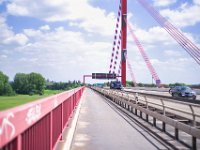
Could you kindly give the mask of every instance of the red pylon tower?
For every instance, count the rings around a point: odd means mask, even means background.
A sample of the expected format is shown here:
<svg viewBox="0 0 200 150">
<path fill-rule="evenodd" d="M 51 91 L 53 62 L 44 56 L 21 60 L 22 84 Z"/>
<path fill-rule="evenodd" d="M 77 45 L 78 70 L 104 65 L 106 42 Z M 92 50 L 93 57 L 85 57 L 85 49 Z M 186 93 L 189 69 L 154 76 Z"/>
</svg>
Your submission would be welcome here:
<svg viewBox="0 0 200 150">
<path fill-rule="evenodd" d="M 127 16 L 127 0 L 121 0 L 121 24 L 122 22 L 121 29 L 122 34 L 121 39 L 121 81 L 123 86 L 125 87 L 126 85 L 126 59 L 127 51 L 126 47 L 127 43 L 127 22 L 126 24 Z"/>
</svg>

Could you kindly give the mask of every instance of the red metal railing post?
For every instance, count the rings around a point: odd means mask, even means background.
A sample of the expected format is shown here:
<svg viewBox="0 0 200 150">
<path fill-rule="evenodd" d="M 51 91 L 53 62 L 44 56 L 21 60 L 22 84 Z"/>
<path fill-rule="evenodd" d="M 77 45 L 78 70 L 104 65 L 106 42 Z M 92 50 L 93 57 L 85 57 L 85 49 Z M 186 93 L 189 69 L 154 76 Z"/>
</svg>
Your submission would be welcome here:
<svg viewBox="0 0 200 150">
<path fill-rule="evenodd" d="M 74 89 L 74 96 L 73 101 L 73 105 L 72 109 L 74 109 L 75 105 L 76 95 L 76 91 Z"/>
<path fill-rule="evenodd" d="M 63 111 L 63 107 L 64 109 L 63 104 L 62 102 L 61 107 L 61 127 L 62 131 L 64 128 L 64 124 L 63 117 L 64 119 Z M 61 133 L 61 136 L 60 140 L 63 140 L 63 133 Z"/>
<path fill-rule="evenodd" d="M 50 150 L 54 149 L 53 148 L 53 109 L 50 113 Z"/>
<path fill-rule="evenodd" d="M 17 150 L 21 150 L 22 148 L 22 135 L 21 134 L 17 136 Z"/>
</svg>

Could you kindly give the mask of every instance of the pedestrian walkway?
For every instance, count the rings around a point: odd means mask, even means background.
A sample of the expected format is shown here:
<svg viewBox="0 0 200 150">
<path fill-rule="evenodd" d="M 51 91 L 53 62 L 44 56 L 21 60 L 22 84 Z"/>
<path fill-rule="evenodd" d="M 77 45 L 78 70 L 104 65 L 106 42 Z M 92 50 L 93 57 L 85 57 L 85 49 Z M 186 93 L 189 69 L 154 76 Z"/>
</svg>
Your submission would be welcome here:
<svg viewBox="0 0 200 150">
<path fill-rule="evenodd" d="M 104 98 L 90 89 L 86 89 L 84 97 L 82 100 L 82 104 L 74 136 L 72 143 L 71 149 L 74 150 L 128 150 L 132 149 L 139 150 L 150 150 L 161 149 L 165 149 L 165 147 L 161 145 L 157 145 L 153 144 L 156 140 L 151 137 L 145 138 L 144 133 L 147 132 L 142 129 L 139 131 L 134 128 L 128 123 L 107 104 Z M 144 134 L 140 134 L 143 132 Z"/>
</svg>

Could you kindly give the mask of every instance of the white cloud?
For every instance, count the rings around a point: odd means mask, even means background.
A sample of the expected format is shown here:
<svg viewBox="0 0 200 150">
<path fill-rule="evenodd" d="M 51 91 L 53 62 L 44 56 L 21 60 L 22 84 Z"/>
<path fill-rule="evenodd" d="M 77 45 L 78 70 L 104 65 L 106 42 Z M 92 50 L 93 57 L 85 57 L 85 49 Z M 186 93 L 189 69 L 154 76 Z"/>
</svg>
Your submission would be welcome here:
<svg viewBox="0 0 200 150">
<path fill-rule="evenodd" d="M 1 27 L 0 34 L 0 43 L 3 44 L 12 44 L 10 43 L 15 44 L 23 45 L 26 44 L 28 42 L 28 38 L 23 34 L 22 33 L 16 34 L 13 32 L 11 28 L 7 26 L 5 18 L 2 16 L 0 16 L 0 29 Z"/>
<path fill-rule="evenodd" d="M 8 3 L 7 8 L 10 14 L 14 14 L 18 16 L 18 15 L 21 16 L 19 15 L 28 16 L 29 14 L 29 12 L 27 8 L 16 4 L 14 3 L 10 4 L 9 5 Z"/>
<path fill-rule="evenodd" d="M 154 26 L 156 27 L 149 28 L 148 30 L 139 29 L 141 28 L 136 28 L 135 35 L 136 33 L 136 35 L 139 39 L 139 40 L 145 44 L 153 44 L 157 45 L 158 43 L 162 43 L 164 45 L 174 44 L 175 42 L 169 34 L 162 28 L 158 26 Z"/>
<path fill-rule="evenodd" d="M 2 54 L 4 55 L 0 55 L 0 58 L 7 58 L 9 56 Z"/>
<path fill-rule="evenodd" d="M 49 30 L 50 30 L 50 29 L 49 25 L 43 25 L 45 26 L 41 26 L 40 29 L 41 30 L 45 30 L 43 31 L 47 30 L 45 31 Z"/>
<path fill-rule="evenodd" d="M 194 25 L 200 22 L 200 5 L 198 0 L 196 0 L 194 3 L 194 4 L 183 3 L 179 8 L 175 9 L 167 9 L 161 10 L 161 14 L 165 17 L 169 18 L 170 22 L 172 22 L 175 26 L 180 27 L 185 27 Z"/>
<path fill-rule="evenodd" d="M 173 58 L 175 57 L 169 57 L 168 60 L 163 61 L 158 58 L 151 58 L 150 60 L 158 75 L 161 80 L 162 83 L 171 83 L 175 82 L 192 83 L 196 84 L 199 83 L 199 78 L 197 74 L 199 74 L 200 73 L 199 68 L 199 66 L 194 66 L 194 61 L 192 58 L 182 57 Z M 134 59 L 131 63 L 133 67 L 133 71 L 136 77 L 136 81 L 145 83 L 143 82 L 151 83 L 151 75 L 146 65 L 142 60 L 138 59 Z M 128 77 L 129 76 L 129 72 L 127 72 Z"/>
<path fill-rule="evenodd" d="M 196 4 L 200 5 L 200 1 L 198 0 L 193 0 L 195 4 Z"/>
<path fill-rule="evenodd" d="M 54 80 L 58 81 L 62 81 L 78 79 L 82 79 L 82 75 L 87 74 L 91 74 L 93 71 L 100 72 L 98 71 L 107 72 L 108 68 L 106 68 L 109 57 L 108 54 L 110 54 L 111 48 L 110 42 L 106 42 L 98 41 L 94 40 L 92 36 L 90 40 L 85 40 L 84 34 L 77 32 L 68 31 L 62 27 L 59 27 L 54 29 L 43 32 L 39 27 L 37 30 L 31 29 L 24 29 L 23 34 L 30 38 L 29 43 L 20 46 L 20 45 L 13 49 L 12 48 L 13 53 L 18 53 L 19 59 L 14 57 L 10 58 L 10 62 L 3 62 L 3 60 L 0 60 L 0 65 L 5 69 L 3 70 L 8 70 L 8 68 L 4 68 L 2 64 L 8 63 L 7 65 L 12 72 L 11 74 L 18 72 L 31 72 L 33 71 L 42 73 L 45 77 Z M 56 74 L 52 73 L 55 72 Z M 87 71 L 90 70 L 90 72 Z"/>
<path fill-rule="evenodd" d="M 1 4 L 7 0 L 0 0 L 0 4 Z"/>
<path fill-rule="evenodd" d="M 165 50 L 164 53 L 166 56 L 171 57 L 182 57 L 182 55 L 179 51 L 173 50 Z"/>
<path fill-rule="evenodd" d="M 40 38 L 38 37 L 42 36 L 42 31 L 40 30 L 28 29 L 24 29 L 24 34 L 29 37 L 32 38 Z"/>
<path fill-rule="evenodd" d="M 12 2 L 7 5 L 7 10 L 9 14 L 17 16 L 28 16 L 38 18 L 44 20 L 48 22 L 65 21 L 71 21 L 70 25 L 79 26 L 77 27 L 82 28 L 85 30 L 89 32 L 96 33 L 103 35 L 111 35 L 113 34 L 115 19 L 114 13 L 108 13 L 104 10 L 97 7 L 93 7 L 93 6 L 89 4 L 89 0 L 60 0 L 56 1 L 42 0 L 44 1 L 36 0 L 29 0 L 31 1 L 23 0 L 13 0 Z"/>
<path fill-rule="evenodd" d="M 171 5 L 175 3 L 176 3 L 177 0 L 153 0 L 155 6 L 161 6 L 162 7 Z"/>
<path fill-rule="evenodd" d="M 23 34 L 19 33 L 21 34 L 17 34 L 13 36 L 9 37 L 6 39 L 4 41 L 5 44 L 15 44 L 24 45 L 28 42 L 28 38 Z"/>
<path fill-rule="evenodd" d="M 0 14 L 0 30 L 1 28 L 0 33 L 0 40 L 1 38 L 0 42 L 3 42 L 1 41 L 8 37 L 13 36 L 13 32 L 12 31 L 7 25 L 5 22 L 6 22 L 6 19 L 2 16 Z"/>
<path fill-rule="evenodd" d="M 154 66 L 155 66 L 161 79 L 164 83 L 176 82 L 177 81 L 179 82 L 190 83 L 191 79 L 196 80 L 196 82 L 197 84 L 199 80 L 197 75 L 195 75 L 200 73 L 200 72 L 198 68 L 200 66 L 194 66 L 194 60 L 191 58 L 180 57 L 178 58 L 170 58 L 166 61 L 154 60 L 152 61 Z M 167 74 L 167 78 L 166 76 Z M 194 67 L 191 67 L 192 66 Z M 186 68 L 188 69 L 185 69 Z"/>
</svg>

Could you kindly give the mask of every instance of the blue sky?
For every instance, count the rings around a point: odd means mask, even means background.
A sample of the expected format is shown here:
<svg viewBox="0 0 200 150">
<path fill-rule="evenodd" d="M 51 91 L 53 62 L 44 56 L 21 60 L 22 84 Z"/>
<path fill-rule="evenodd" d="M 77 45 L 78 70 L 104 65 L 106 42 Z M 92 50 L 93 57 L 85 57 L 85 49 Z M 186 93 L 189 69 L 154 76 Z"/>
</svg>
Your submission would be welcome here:
<svg viewBox="0 0 200 150">
<path fill-rule="evenodd" d="M 21 72 L 27 73 L 32 72 L 39 72 L 47 78 L 56 81 L 81 80 L 83 75 L 95 72 L 108 72 L 109 68 L 114 33 L 117 14 L 119 4 L 119 0 L 59 0 L 53 1 L 45 0 L 41 1 L 37 0 L 0 0 L 0 69 L 12 79 L 16 73 Z M 156 70 L 158 75 L 163 83 L 182 82 L 200 84 L 200 68 L 197 64 L 169 35 L 165 30 L 160 27 L 157 23 L 136 0 L 128 0 L 128 19 L 131 24 Z M 200 48 L 200 4 L 199 0 L 148 0 L 154 7 L 174 25 L 178 28 Z M 129 33 L 127 47 L 129 60 L 131 63 L 137 82 L 142 82 L 151 83 L 151 76 L 141 56 Z M 127 68 L 128 80 L 131 80 L 128 69 Z M 96 82 L 88 79 L 87 82 Z"/>
</svg>

